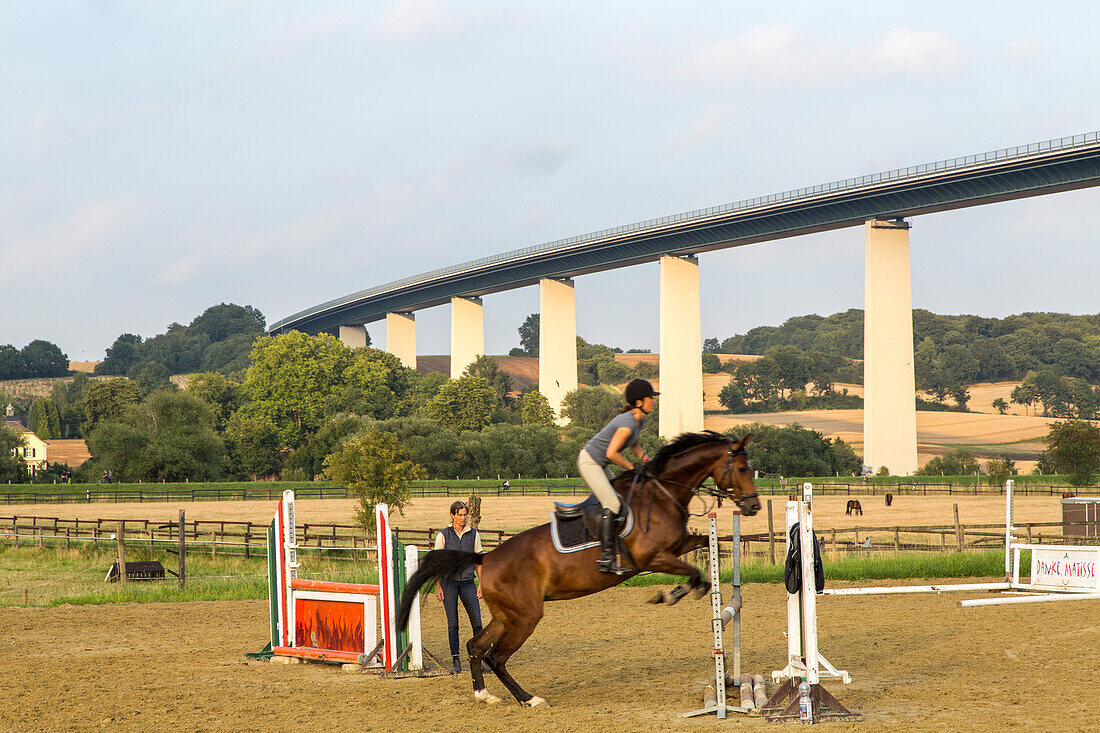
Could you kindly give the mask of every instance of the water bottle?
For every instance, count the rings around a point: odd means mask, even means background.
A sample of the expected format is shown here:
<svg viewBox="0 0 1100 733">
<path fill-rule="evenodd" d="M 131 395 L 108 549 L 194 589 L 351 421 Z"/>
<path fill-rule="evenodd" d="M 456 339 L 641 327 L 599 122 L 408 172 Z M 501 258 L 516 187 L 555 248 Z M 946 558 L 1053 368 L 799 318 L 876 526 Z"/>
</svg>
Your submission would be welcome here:
<svg viewBox="0 0 1100 733">
<path fill-rule="evenodd" d="M 800 713 L 799 718 L 801 724 L 812 724 L 813 720 L 811 694 L 811 688 L 808 682 L 803 680 L 798 687 L 799 699 L 799 707 Z"/>
</svg>

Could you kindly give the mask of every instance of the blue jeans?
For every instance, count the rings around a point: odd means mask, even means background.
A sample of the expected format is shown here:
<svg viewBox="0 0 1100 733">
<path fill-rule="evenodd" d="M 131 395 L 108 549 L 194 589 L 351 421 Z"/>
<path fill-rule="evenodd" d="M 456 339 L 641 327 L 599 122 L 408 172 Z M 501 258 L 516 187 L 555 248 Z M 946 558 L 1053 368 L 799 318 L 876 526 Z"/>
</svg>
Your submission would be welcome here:
<svg viewBox="0 0 1100 733">
<path fill-rule="evenodd" d="M 444 599 L 443 601 L 447 619 L 449 643 L 452 656 L 459 656 L 459 635 L 458 610 L 457 605 L 460 597 L 470 620 L 474 636 L 482 631 L 480 608 L 475 579 L 453 581 L 442 581 Z"/>
</svg>

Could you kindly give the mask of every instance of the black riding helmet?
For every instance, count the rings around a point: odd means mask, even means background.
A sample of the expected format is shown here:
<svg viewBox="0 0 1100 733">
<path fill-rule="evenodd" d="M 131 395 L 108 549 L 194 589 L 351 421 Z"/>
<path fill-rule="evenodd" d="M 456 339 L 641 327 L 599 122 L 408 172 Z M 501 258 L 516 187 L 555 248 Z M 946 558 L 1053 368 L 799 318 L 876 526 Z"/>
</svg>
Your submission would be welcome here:
<svg viewBox="0 0 1100 733">
<path fill-rule="evenodd" d="M 625 399 L 628 405 L 634 407 L 636 402 L 650 396 L 656 397 L 660 393 L 655 391 L 650 383 L 644 379 L 633 379 L 627 386 L 625 390 Z"/>
</svg>

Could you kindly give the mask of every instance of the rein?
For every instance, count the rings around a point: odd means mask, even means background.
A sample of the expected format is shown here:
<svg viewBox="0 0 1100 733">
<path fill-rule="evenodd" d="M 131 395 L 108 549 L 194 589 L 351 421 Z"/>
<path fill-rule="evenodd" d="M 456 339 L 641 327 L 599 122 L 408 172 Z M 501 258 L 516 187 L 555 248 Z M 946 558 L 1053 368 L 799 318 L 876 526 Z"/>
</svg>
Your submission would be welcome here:
<svg viewBox="0 0 1100 733">
<path fill-rule="evenodd" d="M 689 509 L 691 499 L 697 496 L 702 484 L 693 486 L 668 479 L 663 479 L 670 484 L 689 489 L 692 493 L 688 500 L 688 506 L 681 504 L 661 482 L 658 477 L 654 476 L 649 479 L 680 511 L 685 520 L 692 516 L 704 516 L 706 511 L 700 514 L 692 514 Z M 744 449 L 735 450 L 727 449 L 727 465 L 722 477 L 732 487 L 733 459 L 735 455 L 748 455 Z M 751 494 L 740 496 L 736 498 L 738 505 L 743 501 L 759 497 L 755 491 Z M 706 489 L 706 493 L 715 497 L 722 497 L 719 492 L 724 490 L 717 486 L 714 490 Z M 649 527 L 649 515 L 647 514 L 643 532 L 647 532 Z M 652 489 L 648 496 L 650 513 L 652 505 L 653 493 Z M 637 482 L 636 478 L 631 487 L 631 495 Z"/>
</svg>

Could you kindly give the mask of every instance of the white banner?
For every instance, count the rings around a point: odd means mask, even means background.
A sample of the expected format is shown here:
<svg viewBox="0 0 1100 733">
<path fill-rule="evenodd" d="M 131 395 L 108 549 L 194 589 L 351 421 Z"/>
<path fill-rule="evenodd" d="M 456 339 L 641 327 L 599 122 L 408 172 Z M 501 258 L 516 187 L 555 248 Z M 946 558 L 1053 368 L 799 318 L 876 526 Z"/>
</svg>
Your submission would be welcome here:
<svg viewBox="0 0 1100 733">
<path fill-rule="evenodd" d="M 1063 547 L 1038 549 L 1032 545 L 1031 554 L 1031 585 L 1041 589 L 1062 590 L 1100 590 L 1100 548 L 1071 548 Z"/>
</svg>

